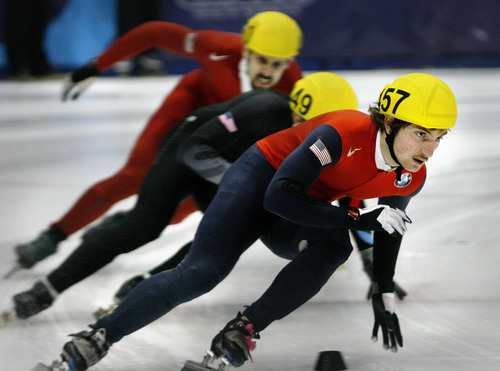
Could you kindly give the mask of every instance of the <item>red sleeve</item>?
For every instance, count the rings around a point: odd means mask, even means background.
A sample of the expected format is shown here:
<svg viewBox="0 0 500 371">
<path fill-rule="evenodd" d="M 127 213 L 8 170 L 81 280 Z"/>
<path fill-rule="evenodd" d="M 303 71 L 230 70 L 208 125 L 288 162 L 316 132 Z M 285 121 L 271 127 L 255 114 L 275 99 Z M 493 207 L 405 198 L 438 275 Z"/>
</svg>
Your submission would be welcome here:
<svg viewBox="0 0 500 371">
<path fill-rule="evenodd" d="M 241 53 L 241 39 L 239 35 L 226 32 L 216 31 L 196 31 L 181 25 L 169 22 L 151 21 L 143 24 L 131 30 L 119 38 L 105 51 L 97 57 L 97 67 L 101 72 L 109 68 L 117 62 L 129 58 L 142 52 L 152 47 L 158 47 L 177 54 L 192 58 L 202 63 L 210 52 L 224 52 L 229 53 L 229 48 L 234 48 Z"/>
</svg>

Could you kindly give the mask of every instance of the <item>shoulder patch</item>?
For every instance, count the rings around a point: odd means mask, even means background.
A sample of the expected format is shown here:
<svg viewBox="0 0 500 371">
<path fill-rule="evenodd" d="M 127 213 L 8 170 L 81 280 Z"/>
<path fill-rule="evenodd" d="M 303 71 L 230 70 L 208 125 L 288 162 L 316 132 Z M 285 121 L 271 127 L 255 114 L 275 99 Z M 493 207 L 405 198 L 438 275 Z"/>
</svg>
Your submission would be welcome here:
<svg viewBox="0 0 500 371">
<path fill-rule="evenodd" d="M 332 162 L 331 156 L 328 150 L 324 144 L 319 138 L 313 145 L 308 148 L 313 152 L 313 153 L 319 160 L 322 166 L 325 166 Z"/>
<path fill-rule="evenodd" d="M 197 39 L 197 34 L 195 33 L 190 33 L 186 35 L 184 42 L 184 51 L 191 54 L 194 53 L 194 44 L 196 37 Z"/>
<path fill-rule="evenodd" d="M 228 112 L 224 114 L 217 117 L 220 121 L 226 128 L 229 132 L 236 132 L 238 129 L 234 120 L 231 112 Z"/>
</svg>

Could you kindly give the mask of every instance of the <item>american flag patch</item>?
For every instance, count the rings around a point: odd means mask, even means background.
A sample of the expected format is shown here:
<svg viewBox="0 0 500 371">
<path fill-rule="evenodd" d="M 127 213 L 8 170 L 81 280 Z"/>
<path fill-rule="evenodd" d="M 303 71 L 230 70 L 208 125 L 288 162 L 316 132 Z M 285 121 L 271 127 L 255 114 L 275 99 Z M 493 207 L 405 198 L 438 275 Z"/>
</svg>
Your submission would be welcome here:
<svg viewBox="0 0 500 371">
<path fill-rule="evenodd" d="M 194 47 L 195 39 L 197 38 L 197 34 L 195 33 L 188 33 L 184 41 L 184 51 L 191 54 L 194 53 Z"/>
<path fill-rule="evenodd" d="M 309 148 L 319 160 L 322 166 L 326 166 L 328 164 L 332 162 L 332 160 L 330 154 L 328 150 L 324 144 L 319 138 L 313 145 L 309 147 Z"/>
<path fill-rule="evenodd" d="M 217 117 L 226 128 L 229 132 L 234 132 L 238 130 L 237 126 L 236 125 L 231 112 L 228 112 L 224 114 Z"/>
</svg>

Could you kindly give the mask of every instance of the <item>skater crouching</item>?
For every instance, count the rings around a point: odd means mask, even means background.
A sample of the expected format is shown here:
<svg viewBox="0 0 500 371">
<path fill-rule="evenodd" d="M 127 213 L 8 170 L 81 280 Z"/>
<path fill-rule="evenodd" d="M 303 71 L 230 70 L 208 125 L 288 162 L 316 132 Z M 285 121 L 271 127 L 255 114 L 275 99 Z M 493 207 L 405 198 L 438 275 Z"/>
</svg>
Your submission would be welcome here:
<svg viewBox="0 0 500 371">
<path fill-rule="evenodd" d="M 410 220 L 404 212 L 411 198 L 423 188 L 426 175 L 426 163 L 432 156 L 444 135 L 455 125 L 457 110 L 454 95 L 444 82 L 428 74 L 416 73 L 401 76 L 382 90 L 378 104 L 369 108 L 370 115 L 350 110 L 327 113 L 262 139 L 244 153 L 224 175 L 216 195 L 200 223 L 189 253 L 177 268 L 150 277 L 137 286 L 111 314 L 104 316 L 64 346 L 63 357 L 68 364 L 80 364 L 75 370 L 84 370 L 104 356 L 111 345 L 169 312 L 174 307 L 208 292 L 229 274 L 241 254 L 264 234 L 267 245 L 275 254 L 292 259 L 281 271 L 262 296 L 226 325 L 213 341 L 212 350 L 217 356 L 226 358 L 235 366 L 241 366 L 250 356 L 254 338 L 274 321 L 285 317 L 313 297 L 341 264 L 345 262 L 352 250 L 348 233 L 349 229 L 375 231 L 374 245 L 372 302 L 375 320 L 372 335 L 375 340 L 382 330 L 384 348 L 395 351 L 404 344 L 394 304 L 394 272 L 402 237 Z M 330 202 L 345 196 L 358 199 L 379 198 L 379 205 L 363 209 L 335 207 Z"/>
</svg>

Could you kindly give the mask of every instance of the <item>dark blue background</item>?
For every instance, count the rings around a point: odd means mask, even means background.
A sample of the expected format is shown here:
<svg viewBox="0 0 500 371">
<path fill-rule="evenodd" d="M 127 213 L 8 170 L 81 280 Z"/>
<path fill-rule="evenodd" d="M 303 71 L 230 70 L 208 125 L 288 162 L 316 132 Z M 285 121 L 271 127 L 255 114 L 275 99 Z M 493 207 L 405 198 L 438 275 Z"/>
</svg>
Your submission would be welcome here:
<svg viewBox="0 0 500 371">
<path fill-rule="evenodd" d="M 346 0 L 342 1 L 328 0 L 163 0 L 161 19 L 183 24 L 194 29 L 214 29 L 239 32 L 247 19 L 256 12 L 267 10 L 278 10 L 286 13 L 297 19 L 303 30 L 305 43 L 299 61 L 305 70 L 329 69 L 413 68 L 420 67 L 500 67 L 500 0 Z M 56 67 L 67 70 L 80 66 L 104 50 L 116 38 L 116 19 L 115 0 L 53 0 L 53 19 L 46 34 L 46 48 L 50 62 Z M 197 65 L 193 62 L 169 53 L 163 53 L 170 73 L 183 73 Z M 5 68 L 5 54 L 2 42 L 0 46 L 0 68 Z M 0 0 L 0 23 L 3 27 L 3 5 L 4 0 Z M 0 30 L 0 43 L 3 36 Z"/>
</svg>

